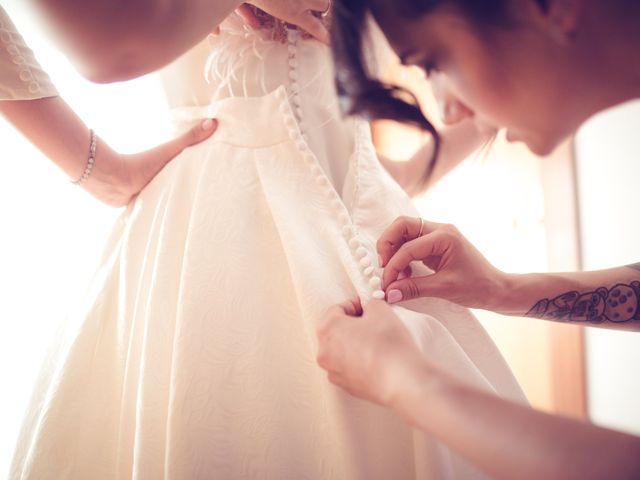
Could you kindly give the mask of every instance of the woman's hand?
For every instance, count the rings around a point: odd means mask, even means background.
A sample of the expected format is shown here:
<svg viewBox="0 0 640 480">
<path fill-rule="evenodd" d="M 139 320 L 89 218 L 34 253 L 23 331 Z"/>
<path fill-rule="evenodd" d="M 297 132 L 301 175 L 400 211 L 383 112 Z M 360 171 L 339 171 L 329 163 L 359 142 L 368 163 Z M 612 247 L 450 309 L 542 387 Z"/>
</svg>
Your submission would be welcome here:
<svg viewBox="0 0 640 480">
<path fill-rule="evenodd" d="M 439 297 L 467 307 L 493 310 L 497 308 L 507 283 L 507 275 L 493 267 L 467 239 L 452 225 L 434 223 L 413 217 L 399 217 L 386 229 L 377 242 L 377 249 L 381 259 L 381 264 L 384 268 L 383 283 L 388 304 L 420 297 Z M 425 276 L 399 279 L 401 272 L 406 272 L 412 261 L 419 261 L 435 272 Z"/>
<path fill-rule="evenodd" d="M 103 202 L 115 207 L 125 206 L 146 186 L 165 165 L 187 147 L 200 142 L 210 137 L 215 131 L 217 127 L 217 120 L 206 119 L 173 140 L 146 151 L 135 154 L 124 155 L 113 151 L 104 142 L 100 142 L 97 149 L 97 155 L 92 173 L 88 180 L 80 184 L 91 194 Z"/>
<path fill-rule="evenodd" d="M 84 123 L 60 96 L 32 100 L 0 101 L 0 113 L 37 148 L 58 166 L 73 180 L 80 178 L 86 168 L 89 151 L 89 131 Z M 217 127 L 217 120 L 206 119 L 173 140 L 147 151 L 131 155 L 120 155 L 98 138 L 94 166 L 88 179 L 80 184 L 86 190 L 101 201 L 116 207 L 126 205 L 168 162 L 185 148 L 208 138 L 214 133 Z"/>
<path fill-rule="evenodd" d="M 318 40 L 328 45 L 329 43 L 329 34 L 327 28 L 317 14 L 327 12 L 331 5 L 331 0 L 253 0 L 248 3 L 257 7 L 276 18 L 297 26 L 304 30 Z M 246 21 L 251 26 L 255 28 L 256 20 L 250 11 L 241 6 L 237 11 Z"/>
<path fill-rule="evenodd" d="M 395 400 L 405 389 L 407 385 L 413 384 L 418 376 L 416 372 L 422 362 L 422 357 L 407 330 L 389 306 L 384 301 L 372 300 L 363 309 L 358 298 L 330 308 L 320 322 L 317 329 L 319 348 L 317 359 L 318 364 L 327 371 L 329 380 L 355 396 L 381 405 L 392 406 Z"/>
</svg>

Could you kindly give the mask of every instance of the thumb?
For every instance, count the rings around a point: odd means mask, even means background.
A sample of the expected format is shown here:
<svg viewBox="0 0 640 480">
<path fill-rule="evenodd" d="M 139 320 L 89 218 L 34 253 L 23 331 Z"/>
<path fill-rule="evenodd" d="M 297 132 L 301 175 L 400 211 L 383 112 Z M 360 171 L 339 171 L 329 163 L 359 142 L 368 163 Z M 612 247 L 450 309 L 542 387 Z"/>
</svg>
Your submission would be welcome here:
<svg viewBox="0 0 640 480">
<path fill-rule="evenodd" d="M 359 297 L 355 297 L 357 298 L 347 300 L 340 305 L 343 309 L 345 314 L 352 317 L 361 316 L 363 312 L 363 308 Z"/>
<path fill-rule="evenodd" d="M 145 152 L 142 154 L 141 163 L 145 171 L 153 171 L 153 175 L 163 168 L 168 162 L 183 151 L 187 147 L 202 141 L 209 137 L 216 131 L 218 124 L 217 120 L 213 119 L 205 119 L 174 139 Z"/>
<path fill-rule="evenodd" d="M 425 276 L 404 278 L 391 283 L 386 290 L 386 301 L 390 304 L 422 297 L 433 296 L 438 297 L 441 290 L 441 279 L 437 273 Z"/>
<path fill-rule="evenodd" d="M 300 27 L 312 36 L 324 44 L 329 45 L 330 43 L 330 36 L 327 29 L 320 19 L 314 16 L 312 12 L 308 11 L 302 14 L 302 15 L 296 23 Z"/>
<path fill-rule="evenodd" d="M 247 26 L 254 30 L 261 28 L 262 24 L 261 20 L 254 12 L 247 3 L 243 3 L 236 9 L 236 13 L 240 16 Z"/>
<path fill-rule="evenodd" d="M 200 123 L 192 127 L 187 131 L 175 139 L 174 141 L 178 143 L 178 146 L 181 146 L 180 150 L 192 145 L 200 142 L 211 136 L 217 128 L 218 124 L 217 120 L 213 119 L 205 119 Z"/>
<path fill-rule="evenodd" d="M 162 154 L 166 161 L 167 162 L 188 147 L 204 140 L 211 136 L 216 130 L 218 125 L 218 121 L 214 119 L 205 119 L 177 137 L 170 141 L 154 149 L 155 153 Z"/>
</svg>

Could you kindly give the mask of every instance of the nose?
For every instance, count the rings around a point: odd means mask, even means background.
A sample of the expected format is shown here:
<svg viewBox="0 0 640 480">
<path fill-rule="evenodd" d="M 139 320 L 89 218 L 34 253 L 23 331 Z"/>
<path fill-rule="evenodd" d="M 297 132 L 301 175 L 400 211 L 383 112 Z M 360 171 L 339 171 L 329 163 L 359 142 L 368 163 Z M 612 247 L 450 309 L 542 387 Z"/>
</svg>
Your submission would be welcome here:
<svg viewBox="0 0 640 480">
<path fill-rule="evenodd" d="M 460 100 L 457 97 L 447 85 L 445 75 L 437 73 L 430 76 L 430 81 L 433 93 L 436 99 L 440 112 L 442 122 L 447 125 L 451 125 L 459 122 L 467 118 L 474 116 L 474 112 Z"/>
</svg>

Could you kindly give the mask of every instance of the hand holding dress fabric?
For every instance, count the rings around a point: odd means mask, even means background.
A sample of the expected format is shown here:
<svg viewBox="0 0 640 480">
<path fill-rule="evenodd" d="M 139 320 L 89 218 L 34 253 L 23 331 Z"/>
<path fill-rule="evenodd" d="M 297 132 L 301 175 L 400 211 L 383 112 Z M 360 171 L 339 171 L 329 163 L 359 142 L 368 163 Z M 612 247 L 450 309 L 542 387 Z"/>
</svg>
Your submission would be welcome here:
<svg viewBox="0 0 640 480">
<path fill-rule="evenodd" d="M 218 124 L 216 120 L 206 119 L 175 138 L 154 148 L 134 154 L 118 154 L 113 152 L 112 160 L 104 162 L 96 161 L 92 177 L 82 185 L 87 191 L 100 200 L 106 203 L 117 207 L 126 205 L 164 168 L 166 164 L 188 147 L 203 141 L 210 137 L 215 131 Z"/>
<path fill-rule="evenodd" d="M 384 268 L 383 285 L 388 303 L 428 296 L 443 298 L 464 306 L 474 308 L 492 309 L 494 303 L 499 298 L 506 280 L 506 275 L 491 265 L 471 243 L 452 225 L 430 222 L 414 217 L 398 217 L 383 233 L 376 244 L 381 263 Z M 400 274 L 415 261 L 419 261 L 432 270 L 432 274 L 424 276 L 400 279 Z"/>
<path fill-rule="evenodd" d="M 385 406 L 391 406 L 396 395 L 413 377 L 415 368 L 420 368 L 423 358 L 408 331 L 399 318 L 384 301 L 372 300 L 363 309 L 358 298 L 330 308 L 320 322 L 317 329 L 319 344 L 317 363 L 327 371 L 329 380 L 355 396 Z"/>
</svg>

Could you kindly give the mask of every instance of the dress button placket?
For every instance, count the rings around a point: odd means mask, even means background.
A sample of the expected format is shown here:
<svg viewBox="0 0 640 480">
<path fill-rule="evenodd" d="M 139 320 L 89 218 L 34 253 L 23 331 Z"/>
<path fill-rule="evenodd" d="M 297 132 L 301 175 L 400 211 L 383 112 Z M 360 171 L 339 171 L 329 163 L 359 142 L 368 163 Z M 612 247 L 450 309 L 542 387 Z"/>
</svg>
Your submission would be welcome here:
<svg viewBox="0 0 640 480">
<path fill-rule="evenodd" d="M 368 253 L 367 249 L 362 246 L 361 246 L 356 249 L 356 254 L 358 257 L 359 258 L 363 258 L 367 257 Z"/>
<path fill-rule="evenodd" d="M 373 264 L 369 250 L 362 243 L 350 216 L 346 211 L 341 200 L 337 195 L 322 168 L 318 165 L 313 156 L 308 150 L 307 141 L 306 125 L 304 121 L 299 88 L 299 62 L 297 54 L 298 31 L 291 28 L 288 32 L 288 60 L 290 85 L 288 92 L 282 91 L 281 105 L 280 109 L 291 137 L 302 156 L 310 165 L 310 170 L 314 176 L 315 183 L 324 190 L 332 209 L 336 211 L 338 220 L 341 225 L 341 231 L 351 251 L 354 258 L 358 263 L 366 285 L 374 298 L 383 299 L 385 295 L 381 288 L 381 278 L 375 274 L 377 268 Z"/>
</svg>

